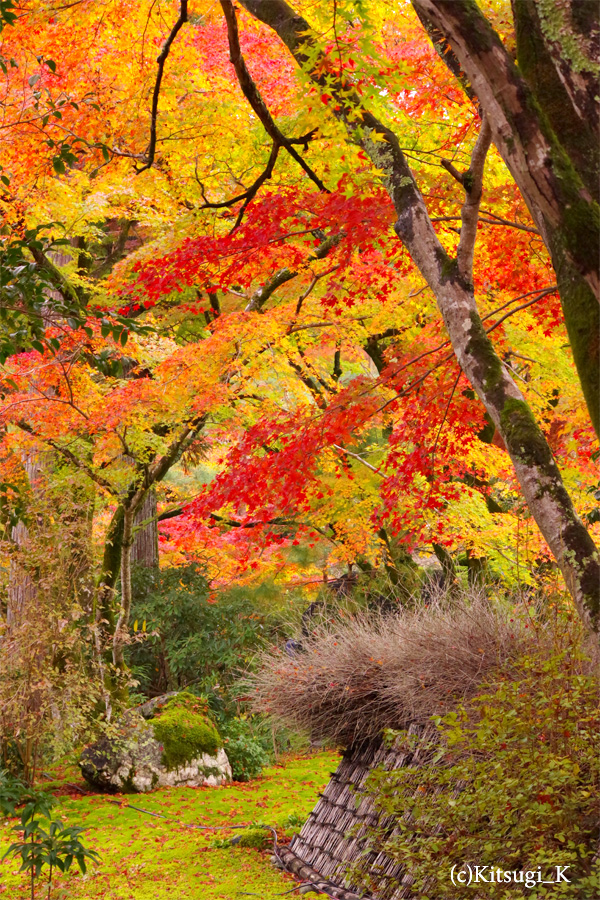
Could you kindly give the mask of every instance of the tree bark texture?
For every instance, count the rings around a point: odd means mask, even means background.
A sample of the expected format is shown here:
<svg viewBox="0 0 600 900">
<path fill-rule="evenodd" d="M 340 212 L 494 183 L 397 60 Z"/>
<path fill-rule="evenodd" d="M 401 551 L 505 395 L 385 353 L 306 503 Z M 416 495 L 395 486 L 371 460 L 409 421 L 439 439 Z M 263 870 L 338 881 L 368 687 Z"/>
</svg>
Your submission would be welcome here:
<svg viewBox="0 0 600 900">
<path fill-rule="evenodd" d="M 518 62 L 517 66 L 474 0 L 412 0 L 417 14 L 447 38 L 454 54 L 467 77 L 492 128 L 494 143 L 518 186 L 550 254 L 556 274 L 568 334 L 586 402 L 595 431 L 600 435 L 600 212 L 598 203 L 599 175 L 598 4 L 577 0 L 513 0 Z"/>
<path fill-rule="evenodd" d="M 132 599 L 131 572 L 131 551 L 133 543 L 133 528 L 135 512 L 131 507 L 124 509 L 123 522 L 123 530 L 121 548 L 121 603 L 119 615 L 115 629 L 113 641 L 113 662 L 116 668 L 124 668 L 124 639 L 126 635 L 131 607 Z"/>
<path fill-rule="evenodd" d="M 7 625 L 9 629 L 18 626 L 24 614 L 36 596 L 36 586 L 34 580 L 29 572 L 13 558 L 10 562 L 9 581 L 7 595 Z M 30 489 L 34 497 L 39 491 L 39 483 L 43 468 L 42 461 L 37 453 L 30 451 L 23 457 L 23 465 L 29 484 Z M 30 541 L 30 533 L 24 522 L 20 521 L 11 530 L 11 538 L 17 550 L 25 551 Z"/>
<path fill-rule="evenodd" d="M 157 507 L 157 500 L 155 491 L 150 489 L 134 518 L 134 535 L 131 550 L 131 565 L 139 565 L 150 568 L 158 568 L 159 564 Z"/>
</svg>

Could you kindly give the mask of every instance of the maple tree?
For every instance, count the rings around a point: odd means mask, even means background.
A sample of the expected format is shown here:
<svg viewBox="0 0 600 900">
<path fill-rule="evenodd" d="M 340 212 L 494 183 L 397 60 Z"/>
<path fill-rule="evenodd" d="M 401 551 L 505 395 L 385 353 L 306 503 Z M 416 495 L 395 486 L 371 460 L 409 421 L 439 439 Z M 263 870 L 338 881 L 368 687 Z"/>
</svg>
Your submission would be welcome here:
<svg viewBox="0 0 600 900">
<path fill-rule="evenodd" d="M 446 566 L 463 556 L 473 578 L 486 564 L 495 577 L 532 582 L 551 550 L 584 620 L 596 627 L 598 580 L 595 442 L 598 342 L 593 243 L 592 142 L 572 121 L 590 102 L 583 19 L 573 18 L 577 64 L 550 34 L 546 8 L 523 0 L 514 4 L 453 2 L 298 4 L 297 10 L 280 1 L 209 4 L 82 1 L 71 8 L 31 3 L 2 34 L 4 132 L 2 212 L 12 278 L 2 284 L 7 343 L 2 406 L 4 507 L 30 502 L 23 459 L 43 448 L 94 485 L 97 574 L 90 610 L 107 665 L 122 666 L 131 600 L 131 547 L 150 490 L 157 488 L 163 562 L 203 561 L 216 588 L 233 580 L 274 577 L 282 584 L 319 580 L 320 572 L 353 565 L 368 571 L 382 564 L 397 582 L 411 565 L 410 550 L 434 549 Z M 528 42 L 541 41 L 537 64 L 527 63 Z M 569 114 L 570 126 L 557 137 L 554 123 Z"/>
</svg>

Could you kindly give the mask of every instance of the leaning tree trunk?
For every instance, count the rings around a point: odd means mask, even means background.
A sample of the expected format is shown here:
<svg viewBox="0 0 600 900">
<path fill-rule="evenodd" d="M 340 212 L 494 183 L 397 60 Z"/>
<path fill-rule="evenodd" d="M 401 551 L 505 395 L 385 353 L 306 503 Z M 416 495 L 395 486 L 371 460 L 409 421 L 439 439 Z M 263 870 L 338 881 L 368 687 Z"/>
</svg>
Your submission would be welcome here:
<svg viewBox="0 0 600 900">
<path fill-rule="evenodd" d="M 466 75 L 492 128 L 494 143 L 517 184 L 549 252 L 556 275 L 567 331 L 583 392 L 596 433 L 600 435 L 600 278 L 599 274 L 600 214 L 598 205 L 599 173 L 599 121 L 597 55 L 599 4 L 593 0 L 567 0 L 543 5 L 532 0 L 512 0 L 517 40 L 518 68 L 495 31 L 473 0 L 411 0 L 446 64 L 451 56 L 434 37 L 431 29 L 448 41 L 460 68 Z M 548 7 L 557 15 L 548 17 Z"/>
<path fill-rule="evenodd" d="M 321 58 L 315 58 L 309 23 L 282 0 L 242 0 L 243 6 L 277 33 L 300 65 L 309 66 L 314 81 L 335 95 L 337 113 L 353 143 L 359 144 L 382 174 L 382 183 L 393 202 L 397 217 L 395 230 L 434 293 L 459 364 L 473 386 L 504 441 L 528 506 L 561 570 L 580 615 L 588 627 L 597 631 L 600 626 L 600 566 L 597 548 L 576 513 L 549 446 L 526 401 L 493 346 L 483 326 L 476 303 L 470 272 L 479 200 L 465 199 L 458 258 L 450 259 L 438 239 L 423 200 L 395 133 L 364 108 L 359 97 L 346 87 L 324 80 L 327 67 L 320 67 Z M 501 134 L 510 152 L 516 182 L 530 191 L 534 208 L 544 207 L 544 215 L 559 229 L 568 233 L 570 218 L 562 207 L 565 196 L 578 206 L 584 223 L 590 223 L 591 199 L 576 174 L 569 180 L 557 182 L 545 162 L 545 154 L 555 150 L 540 129 L 532 131 L 522 122 L 523 138 L 517 133 L 511 146 L 506 112 L 488 79 L 500 78 L 499 89 L 505 88 L 509 99 L 515 96 L 515 70 L 501 43 L 472 0 L 412 0 L 432 19 L 439 7 L 450 20 L 468 8 L 471 15 L 470 28 L 480 27 L 477 16 L 483 19 L 481 61 L 488 68 L 484 75 L 456 52 L 480 99 L 485 86 L 493 112 L 484 119 L 501 118 L 490 122 L 495 141 Z M 241 53 L 234 8 L 230 0 L 220 0 L 228 26 L 231 59 L 244 92 L 257 113 L 263 112 Z M 596 240 L 593 261 L 588 251 L 581 253 L 571 236 L 565 254 L 591 287 L 598 287 Z M 445 22 L 435 22 L 443 31 Z"/>
</svg>

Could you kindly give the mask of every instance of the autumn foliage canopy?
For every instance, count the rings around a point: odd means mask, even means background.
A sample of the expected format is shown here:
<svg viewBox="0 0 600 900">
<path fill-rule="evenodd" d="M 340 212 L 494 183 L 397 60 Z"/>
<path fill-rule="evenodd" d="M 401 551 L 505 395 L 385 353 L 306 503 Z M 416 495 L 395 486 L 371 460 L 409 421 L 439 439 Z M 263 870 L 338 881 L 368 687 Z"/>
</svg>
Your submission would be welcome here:
<svg viewBox="0 0 600 900">
<path fill-rule="evenodd" d="M 39 495 L 45 481 L 70 471 L 94 495 L 91 529 L 95 560 L 100 560 L 120 509 L 151 488 L 157 492 L 161 565 L 201 562 L 215 590 L 234 581 L 272 579 L 282 587 L 310 585 L 351 568 L 399 573 L 407 554 L 450 554 L 456 564 L 480 562 L 491 577 L 512 586 L 552 576 L 551 553 L 525 501 L 503 438 L 456 358 L 432 289 L 394 230 L 397 217 L 383 170 L 348 131 L 348 107 L 356 100 L 394 132 L 418 185 L 437 236 L 449 260 L 456 257 L 472 156 L 483 127 L 481 108 L 442 60 L 410 3 L 295 3 L 313 27 L 313 43 L 300 67 L 274 30 L 242 7 L 203 1 L 86 0 L 64 4 L 30 1 L 2 31 L 0 47 L 2 280 L 2 309 L 7 333 L 1 397 L 3 512 L 9 518 Z M 546 437 L 578 515 L 596 537 L 599 524 L 595 438 L 566 334 L 555 272 L 546 245 L 507 166 L 492 143 L 486 155 L 471 283 L 484 328 Z M 485 0 L 480 5 L 510 54 L 516 51 L 509 3 Z M 25 464 L 33 457 L 44 460 L 32 485 Z M 372 143 L 386 140 L 373 128 Z"/>
</svg>

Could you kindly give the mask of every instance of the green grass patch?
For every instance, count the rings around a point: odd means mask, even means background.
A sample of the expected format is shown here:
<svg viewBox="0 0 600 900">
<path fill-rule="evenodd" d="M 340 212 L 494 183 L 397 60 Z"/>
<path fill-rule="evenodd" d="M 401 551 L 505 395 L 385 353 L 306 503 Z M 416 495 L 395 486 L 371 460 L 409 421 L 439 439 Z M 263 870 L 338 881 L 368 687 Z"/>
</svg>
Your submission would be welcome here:
<svg viewBox="0 0 600 900">
<path fill-rule="evenodd" d="M 241 831 L 233 826 L 246 825 L 250 831 L 261 823 L 293 831 L 298 829 L 289 825 L 309 813 L 338 763 L 338 754 L 327 752 L 304 758 L 287 759 L 280 765 L 265 770 L 261 778 L 242 784 L 237 783 L 219 788 L 183 788 L 162 789 L 147 795 L 110 797 L 101 794 L 60 797 L 56 812 L 68 825 L 85 827 L 84 843 L 101 853 L 101 864 L 90 868 L 86 876 L 73 872 L 58 877 L 51 895 L 52 900 L 223 900 L 242 900 L 246 891 L 266 900 L 291 887 L 291 879 L 271 866 L 267 853 L 248 846 L 221 846 Z M 7 860 L 0 867 L 0 900 L 29 900 L 28 887 L 16 861 Z M 14 822 L 0 822 L 0 857 L 12 840 L 9 829 Z M 173 819 L 166 821 L 126 807 L 128 803 Z M 183 823 L 204 826 L 204 830 L 187 828 Z M 37 896 L 46 897 L 40 883 Z"/>
</svg>

